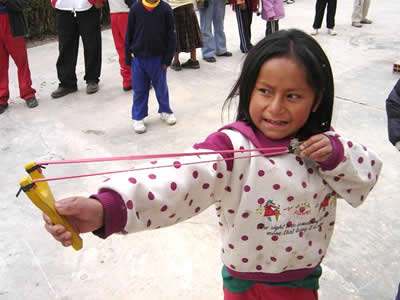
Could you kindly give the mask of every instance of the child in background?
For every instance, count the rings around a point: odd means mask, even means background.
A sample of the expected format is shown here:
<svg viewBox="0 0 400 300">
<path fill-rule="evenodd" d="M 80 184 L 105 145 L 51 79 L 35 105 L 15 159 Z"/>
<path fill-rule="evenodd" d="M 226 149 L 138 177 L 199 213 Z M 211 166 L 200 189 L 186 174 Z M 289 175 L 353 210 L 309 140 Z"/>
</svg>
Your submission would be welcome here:
<svg viewBox="0 0 400 300">
<path fill-rule="evenodd" d="M 130 66 L 126 65 L 125 50 L 125 42 L 126 30 L 128 22 L 129 2 L 122 0 L 108 0 L 110 8 L 110 14 L 111 28 L 114 42 L 119 58 L 120 69 L 120 73 L 122 78 L 122 86 L 124 91 L 129 91 L 132 89 L 131 78 L 131 73 Z"/>
<path fill-rule="evenodd" d="M 8 74 L 9 64 L 9 57 L 12 57 L 18 69 L 18 80 L 20 97 L 25 100 L 27 107 L 32 108 L 38 106 L 38 102 L 35 96 L 36 91 L 32 87 L 32 83 L 28 60 L 25 38 L 27 31 L 26 24 L 23 13 L 23 8 L 30 2 L 26 0 L 0 0 L 0 115 L 8 108 L 9 92 L 9 78 Z"/>
<path fill-rule="evenodd" d="M 271 34 L 279 30 L 279 19 L 282 19 L 285 15 L 283 4 L 282 0 L 262 0 L 262 9 L 261 13 L 262 19 L 266 20 L 266 30 L 265 35 Z"/>
<path fill-rule="evenodd" d="M 160 118 L 169 125 L 173 125 L 177 122 L 169 104 L 169 95 L 167 83 L 167 69 L 170 65 L 175 52 L 176 36 L 173 13 L 171 7 L 163 1 L 157 0 L 142 0 L 132 4 L 129 12 L 125 43 L 126 59 L 126 63 L 131 66 L 133 89 L 134 93 L 133 96 L 132 115 L 134 130 L 138 133 L 143 133 L 147 130 L 144 123 L 144 119 L 148 114 L 148 101 L 150 86 L 150 82 L 153 85 L 159 105 Z"/>
<path fill-rule="evenodd" d="M 325 9 L 326 7 L 327 9 L 326 23 L 328 30 L 328 34 L 333 36 L 337 35 L 337 33 L 334 29 L 335 25 L 335 17 L 337 4 L 337 0 L 316 0 L 315 16 L 313 26 L 313 30 L 311 33 L 312 35 L 316 35 L 318 34 L 321 27 L 324 15 Z"/>
<path fill-rule="evenodd" d="M 101 184 L 97 194 L 90 197 L 71 197 L 56 202 L 56 210 L 66 217 L 80 233 L 92 231 L 103 239 L 116 232 L 135 232 L 168 226 L 193 217 L 215 203 L 222 239 L 221 257 L 225 300 L 242 299 L 316 300 L 322 260 L 326 255 L 334 228 L 337 198 L 342 198 L 354 207 L 361 205 L 375 184 L 381 169 L 381 161 L 370 149 L 341 136 L 330 129 L 334 95 L 333 77 L 328 59 L 316 41 L 300 30 L 278 31 L 263 39 L 247 55 L 239 78 L 228 98 L 226 106 L 239 94 L 237 121 L 224 127 L 208 136 L 204 142 L 194 145 L 190 152 L 209 150 L 214 151 L 213 155 L 188 156 L 148 163 L 157 166 L 171 164 L 175 167 L 134 172 L 118 175 Z M 249 152 L 226 153 L 222 151 L 274 147 L 286 147 L 302 140 L 298 154 L 288 153 L 270 157 L 267 151 L 256 152 L 266 155 L 249 157 Z M 56 225 L 44 214 L 45 228 L 65 246 L 71 245 L 71 235 L 62 225 Z M 197 164 L 182 165 L 189 162 Z"/>
</svg>

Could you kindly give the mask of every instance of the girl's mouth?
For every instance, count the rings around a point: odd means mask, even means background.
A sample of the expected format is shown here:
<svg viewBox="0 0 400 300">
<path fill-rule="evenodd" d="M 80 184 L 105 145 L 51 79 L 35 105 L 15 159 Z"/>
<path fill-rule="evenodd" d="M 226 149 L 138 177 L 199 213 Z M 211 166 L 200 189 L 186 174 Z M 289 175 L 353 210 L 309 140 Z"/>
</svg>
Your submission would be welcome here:
<svg viewBox="0 0 400 300">
<path fill-rule="evenodd" d="M 283 126 L 288 124 L 288 122 L 287 121 L 275 120 L 268 119 L 264 119 L 265 122 L 269 124 L 267 125 L 274 126 Z"/>
</svg>

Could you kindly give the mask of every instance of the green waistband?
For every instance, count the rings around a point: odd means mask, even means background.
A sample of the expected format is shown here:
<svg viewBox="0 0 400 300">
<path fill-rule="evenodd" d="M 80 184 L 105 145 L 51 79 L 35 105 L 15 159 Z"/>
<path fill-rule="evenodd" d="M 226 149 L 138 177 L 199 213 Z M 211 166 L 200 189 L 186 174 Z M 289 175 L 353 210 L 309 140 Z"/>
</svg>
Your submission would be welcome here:
<svg viewBox="0 0 400 300">
<path fill-rule="evenodd" d="M 223 284 L 225 288 L 234 293 L 241 293 L 246 291 L 252 287 L 256 283 L 260 283 L 272 286 L 293 287 L 298 288 L 298 287 L 311 290 L 319 290 L 319 279 L 322 273 L 322 269 L 320 265 L 308 276 L 303 279 L 294 281 L 274 283 L 246 280 L 235 278 L 229 274 L 224 266 L 222 269 Z"/>
</svg>

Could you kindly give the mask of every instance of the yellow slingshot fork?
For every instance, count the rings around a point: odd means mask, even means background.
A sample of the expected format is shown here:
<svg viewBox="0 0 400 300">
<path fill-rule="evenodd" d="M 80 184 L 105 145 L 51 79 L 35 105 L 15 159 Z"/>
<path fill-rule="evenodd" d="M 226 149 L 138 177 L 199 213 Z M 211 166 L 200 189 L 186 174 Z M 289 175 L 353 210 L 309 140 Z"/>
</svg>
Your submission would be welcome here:
<svg viewBox="0 0 400 300">
<path fill-rule="evenodd" d="M 72 247 L 76 250 L 80 250 L 82 247 L 82 240 L 77 233 L 68 222 L 65 218 L 61 216 L 57 213 L 54 205 L 55 201 L 54 197 L 47 182 L 32 182 L 32 180 L 44 178 L 41 167 L 34 162 L 32 162 L 25 165 L 25 169 L 29 175 L 20 180 L 20 184 L 21 188 L 33 203 L 53 221 L 53 223 L 63 225 L 66 229 L 72 233 Z"/>
</svg>

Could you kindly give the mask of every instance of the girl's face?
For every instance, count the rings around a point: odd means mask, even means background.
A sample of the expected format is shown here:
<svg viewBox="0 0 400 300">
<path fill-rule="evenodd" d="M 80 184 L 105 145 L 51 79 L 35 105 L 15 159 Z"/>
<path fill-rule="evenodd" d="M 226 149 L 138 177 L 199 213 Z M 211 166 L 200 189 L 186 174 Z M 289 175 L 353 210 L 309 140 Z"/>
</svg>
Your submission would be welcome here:
<svg viewBox="0 0 400 300">
<path fill-rule="evenodd" d="M 262 65 L 252 93 L 249 107 L 249 111 L 251 119 L 257 128 L 267 137 L 274 140 L 294 136 L 299 129 L 305 124 L 311 112 L 316 110 L 319 104 L 319 100 L 314 103 L 315 96 L 314 91 L 309 85 L 306 79 L 305 67 L 292 58 L 288 57 L 278 57 L 269 59 Z"/>
</svg>

